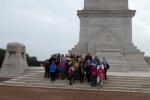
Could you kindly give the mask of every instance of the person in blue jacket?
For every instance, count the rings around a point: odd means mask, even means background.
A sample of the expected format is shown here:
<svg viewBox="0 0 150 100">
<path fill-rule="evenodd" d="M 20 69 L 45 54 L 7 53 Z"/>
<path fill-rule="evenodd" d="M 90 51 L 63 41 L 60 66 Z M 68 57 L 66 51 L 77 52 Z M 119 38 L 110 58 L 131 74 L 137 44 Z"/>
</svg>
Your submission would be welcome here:
<svg viewBox="0 0 150 100">
<path fill-rule="evenodd" d="M 56 75 L 56 71 L 57 67 L 54 60 L 53 62 L 52 60 L 52 64 L 50 66 L 50 71 L 49 69 L 51 77 L 51 81 L 55 81 Z"/>
</svg>

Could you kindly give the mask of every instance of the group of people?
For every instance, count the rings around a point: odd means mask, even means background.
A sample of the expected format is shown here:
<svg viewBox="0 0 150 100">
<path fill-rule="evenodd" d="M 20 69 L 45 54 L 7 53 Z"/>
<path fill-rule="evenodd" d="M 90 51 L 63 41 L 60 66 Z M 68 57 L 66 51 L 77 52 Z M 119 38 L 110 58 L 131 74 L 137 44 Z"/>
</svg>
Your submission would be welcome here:
<svg viewBox="0 0 150 100">
<path fill-rule="evenodd" d="M 71 85 L 76 81 L 74 80 L 78 80 L 82 83 L 86 81 L 91 83 L 91 87 L 92 86 L 102 85 L 103 84 L 103 80 L 107 80 L 107 70 L 109 69 L 109 65 L 105 58 L 104 57 L 101 61 L 96 55 L 93 59 L 89 52 L 84 58 L 81 56 L 72 54 L 70 55 L 64 55 L 66 56 L 59 54 L 55 54 L 50 57 L 47 61 L 46 60 L 44 64 L 45 72 L 45 78 L 49 78 L 52 80 L 50 81 L 55 81 L 57 79 L 62 79 L 60 80 L 68 79 Z"/>
</svg>

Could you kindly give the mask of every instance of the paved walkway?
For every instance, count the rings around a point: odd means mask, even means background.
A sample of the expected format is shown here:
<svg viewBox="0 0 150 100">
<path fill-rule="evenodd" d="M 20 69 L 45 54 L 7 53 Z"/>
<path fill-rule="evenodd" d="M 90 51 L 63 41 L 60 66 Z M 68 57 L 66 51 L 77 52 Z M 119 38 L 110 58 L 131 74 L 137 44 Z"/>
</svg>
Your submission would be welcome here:
<svg viewBox="0 0 150 100">
<path fill-rule="evenodd" d="M 36 88 L 20 87 L 16 87 L 0 86 L 0 100 L 150 100 L 150 95 L 145 93 L 136 93 L 118 92 L 113 92 L 95 91 L 91 91 L 75 90 L 57 89 L 52 89 L 40 88 Z"/>
</svg>

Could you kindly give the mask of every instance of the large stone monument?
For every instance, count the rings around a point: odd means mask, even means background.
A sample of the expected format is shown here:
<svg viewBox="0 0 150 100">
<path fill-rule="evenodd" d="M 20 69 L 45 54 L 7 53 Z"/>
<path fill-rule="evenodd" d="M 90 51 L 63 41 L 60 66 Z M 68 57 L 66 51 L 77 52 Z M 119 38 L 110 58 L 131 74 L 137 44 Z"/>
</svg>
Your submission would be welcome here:
<svg viewBox="0 0 150 100">
<path fill-rule="evenodd" d="M 144 59 L 144 52 L 141 52 L 132 42 L 132 18 L 135 14 L 136 10 L 130 10 L 128 7 L 128 0 L 85 0 L 84 3 L 84 9 L 78 11 L 78 15 L 80 19 L 80 33 L 79 42 L 73 49 L 68 52 L 72 53 L 84 55 L 89 52 L 90 53 L 99 57 L 99 58 L 106 57 L 111 66 L 110 72 L 111 71 L 121 72 L 138 71 L 149 71 L 149 68 L 147 64 Z"/>
<path fill-rule="evenodd" d="M 17 42 L 10 42 L 12 43 L 8 43 L 5 56 L 4 61 L 2 67 L 0 71 L 0 76 L 3 77 L 15 77 L 20 75 L 25 71 L 23 70 L 27 69 L 26 53 L 26 50 L 25 45 L 21 44 Z"/>
</svg>

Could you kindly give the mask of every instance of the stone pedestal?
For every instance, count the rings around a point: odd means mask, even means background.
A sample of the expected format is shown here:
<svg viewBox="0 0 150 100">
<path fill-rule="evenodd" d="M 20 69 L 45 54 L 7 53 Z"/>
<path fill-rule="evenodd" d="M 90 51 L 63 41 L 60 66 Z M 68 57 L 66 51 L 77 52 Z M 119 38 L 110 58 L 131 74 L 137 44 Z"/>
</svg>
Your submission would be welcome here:
<svg viewBox="0 0 150 100">
<path fill-rule="evenodd" d="M 78 11 L 78 15 L 80 19 L 80 32 L 79 43 L 71 50 L 68 52 L 71 53 L 80 54 L 85 55 L 86 53 L 90 53 L 99 57 L 99 58 L 106 57 L 106 58 L 110 64 L 111 68 L 110 71 L 124 72 L 133 71 L 149 71 L 149 68 L 147 64 L 144 59 L 144 53 L 139 50 L 132 42 L 132 18 L 135 14 L 135 10 L 132 10 L 128 9 L 128 0 L 85 0 L 84 5 L 84 9 Z"/>
<path fill-rule="evenodd" d="M 15 77 L 21 75 L 24 71 L 25 70 L 27 69 L 26 53 L 26 50 L 25 45 L 21 44 L 17 42 L 10 42 L 12 43 L 8 43 L 7 47 L 4 61 L 2 67 L 0 71 L 0 76 L 3 77 Z"/>
</svg>

